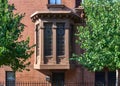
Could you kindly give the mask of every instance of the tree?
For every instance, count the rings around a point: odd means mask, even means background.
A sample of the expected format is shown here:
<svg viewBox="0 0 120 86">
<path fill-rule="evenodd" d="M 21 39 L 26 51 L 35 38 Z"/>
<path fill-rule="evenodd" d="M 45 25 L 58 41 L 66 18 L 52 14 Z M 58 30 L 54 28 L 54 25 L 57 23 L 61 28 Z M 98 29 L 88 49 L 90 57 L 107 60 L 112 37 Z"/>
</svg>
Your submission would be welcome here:
<svg viewBox="0 0 120 86">
<path fill-rule="evenodd" d="M 24 26 L 25 26 L 22 22 L 21 24 L 21 19 L 25 16 L 22 14 L 15 14 L 13 13 L 14 7 L 14 5 L 12 5 L 8 4 L 8 0 L 0 0 L 0 66 L 4 65 L 7 66 L 11 67 L 14 71 L 20 71 L 26 68 L 26 66 L 30 64 L 30 62 L 26 60 L 33 54 L 33 51 L 30 49 L 34 46 L 29 46 L 29 37 L 27 40 L 23 40 L 19 38 L 23 36 L 21 34 L 24 30 Z M 19 39 L 20 41 L 17 40 Z"/>
<path fill-rule="evenodd" d="M 77 61 L 85 67 L 92 71 L 100 71 L 104 69 L 108 69 L 108 70 L 112 71 L 116 70 L 120 68 L 120 0 L 84 0 L 83 7 L 84 7 L 85 17 L 85 26 L 81 26 L 76 30 L 78 31 L 76 34 L 76 35 L 78 39 L 76 41 L 85 52 L 82 54 L 78 55 L 74 55 L 74 56 L 79 58 L 75 58 Z"/>
<path fill-rule="evenodd" d="M 74 55 L 74 56 L 79 58 L 75 58 L 77 61 L 89 70 L 94 71 L 100 71 L 106 69 L 112 71 L 114 71 L 120 68 L 120 0 L 84 0 L 83 7 L 84 7 L 85 17 L 85 26 L 82 26 L 78 27 L 76 35 L 78 39 L 76 41 L 85 52 L 82 54 L 78 55 Z"/>
<path fill-rule="evenodd" d="M 104 0 L 85 0 L 84 4 L 83 4 L 86 17 L 86 25 L 81 27 L 77 29 L 78 31 L 76 34 L 76 36 L 79 38 L 76 40 L 78 44 L 79 43 L 81 48 L 85 50 L 85 53 L 84 53 L 78 56 L 81 57 L 76 59 L 81 63 L 79 64 L 81 64 L 88 68 L 90 70 L 96 71 L 101 70 L 105 68 L 107 68 L 110 70 L 115 70 L 120 68 L 120 15 L 120 1 Z"/>
</svg>

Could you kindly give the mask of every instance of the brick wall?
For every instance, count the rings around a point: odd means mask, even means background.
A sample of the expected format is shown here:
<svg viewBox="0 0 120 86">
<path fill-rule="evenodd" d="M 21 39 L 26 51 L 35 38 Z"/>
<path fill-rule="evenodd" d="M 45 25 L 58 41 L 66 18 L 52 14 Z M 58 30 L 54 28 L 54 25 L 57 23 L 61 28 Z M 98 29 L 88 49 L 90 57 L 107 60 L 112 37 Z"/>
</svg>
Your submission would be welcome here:
<svg viewBox="0 0 120 86">
<path fill-rule="evenodd" d="M 0 81 L 5 81 L 5 70 L 2 68 L 0 68 Z"/>
</svg>

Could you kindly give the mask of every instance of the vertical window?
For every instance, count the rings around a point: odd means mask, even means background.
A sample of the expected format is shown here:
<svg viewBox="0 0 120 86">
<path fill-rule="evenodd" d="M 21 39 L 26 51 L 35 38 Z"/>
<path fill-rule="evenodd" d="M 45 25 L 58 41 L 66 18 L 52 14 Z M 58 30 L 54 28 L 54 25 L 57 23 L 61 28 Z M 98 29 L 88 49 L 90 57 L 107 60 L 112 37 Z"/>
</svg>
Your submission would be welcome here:
<svg viewBox="0 0 120 86">
<path fill-rule="evenodd" d="M 70 46 L 71 44 L 70 49 L 70 51 L 71 57 L 72 55 L 75 51 L 74 47 L 75 45 L 75 37 L 74 39 L 75 30 L 73 25 L 69 25 L 71 26 L 70 33 Z"/>
<path fill-rule="evenodd" d="M 12 71 L 6 71 L 6 86 L 15 86 L 15 73 Z"/>
<path fill-rule="evenodd" d="M 57 38 L 56 36 L 57 40 L 57 56 L 61 56 L 65 54 L 65 45 L 64 47 L 65 43 L 65 40 L 64 42 L 65 36 L 65 24 L 63 23 L 58 23 L 56 24 L 57 28 Z"/>
<path fill-rule="evenodd" d="M 52 34 L 53 34 L 52 31 L 52 23 L 45 23 L 44 26 L 45 26 L 44 33 L 44 56 L 51 56 L 52 54 L 52 41 L 53 43 L 52 39 L 53 41 Z"/>
<path fill-rule="evenodd" d="M 61 0 L 49 0 L 49 4 L 61 4 Z"/>
</svg>

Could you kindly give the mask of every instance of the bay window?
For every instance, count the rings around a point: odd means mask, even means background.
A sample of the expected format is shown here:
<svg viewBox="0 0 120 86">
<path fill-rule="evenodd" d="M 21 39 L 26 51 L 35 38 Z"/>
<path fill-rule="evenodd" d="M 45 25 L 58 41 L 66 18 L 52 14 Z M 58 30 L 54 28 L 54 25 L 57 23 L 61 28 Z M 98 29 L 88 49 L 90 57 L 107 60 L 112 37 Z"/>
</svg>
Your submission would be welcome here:
<svg viewBox="0 0 120 86">
<path fill-rule="evenodd" d="M 36 58 L 35 63 L 38 64 L 40 59 L 41 59 L 41 64 L 47 64 L 51 62 L 55 64 L 61 64 L 60 61 L 61 63 L 60 59 L 62 60 L 63 58 L 67 58 L 65 59 L 69 58 L 69 32 L 68 30 L 70 29 L 66 28 L 66 25 L 69 25 L 65 22 L 45 22 L 47 21 L 44 22 L 40 24 L 36 25 Z M 43 25 L 42 29 L 41 27 L 40 29 L 40 25 Z"/>
</svg>

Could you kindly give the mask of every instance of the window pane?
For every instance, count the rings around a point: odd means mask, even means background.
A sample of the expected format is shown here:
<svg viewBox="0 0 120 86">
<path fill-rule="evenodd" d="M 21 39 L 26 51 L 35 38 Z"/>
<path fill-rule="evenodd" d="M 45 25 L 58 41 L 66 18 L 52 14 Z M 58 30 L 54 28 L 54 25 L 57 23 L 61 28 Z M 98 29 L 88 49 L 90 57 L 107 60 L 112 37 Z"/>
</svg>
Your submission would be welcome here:
<svg viewBox="0 0 120 86">
<path fill-rule="evenodd" d="M 105 82 L 105 72 L 95 72 L 95 86 L 104 86 Z"/>
<path fill-rule="evenodd" d="M 56 0 L 56 4 L 61 4 L 61 0 Z"/>
<path fill-rule="evenodd" d="M 64 55 L 65 50 L 64 47 L 65 47 L 64 44 L 65 46 L 64 42 L 65 28 L 64 29 L 65 24 L 63 23 L 59 23 L 55 24 L 57 25 L 57 56 Z"/>
<path fill-rule="evenodd" d="M 116 80 L 116 72 L 110 72 L 112 71 L 108 72 L 108 86 L 115 86 Z"/>
<path fill-rule="evenodd" d="M 9 86 L 15 86 L 15 73 L 12 71 L 7 71 L 6 74 L 6 85 Z"/>
<path fill-rule="evenodd" d="M 49 4 L 55 4 L 55 0 L 49 0 Z"/>
<path fill-rule="evenodd" d="M 49 4 L 61 4 L 61 0 L 49 0 Z"/>
<path fill-rule="evenodd" d="M 44 35 L 44 55 L 47 56 L 52 55 L 52 24 L 50 23 L 45 23 L 44 26 L 45 24 Z"/>
</svg>

